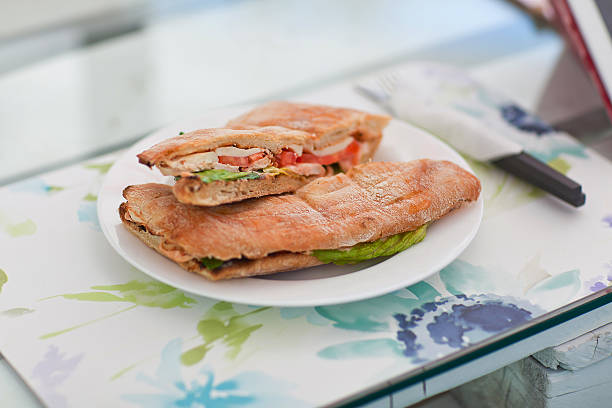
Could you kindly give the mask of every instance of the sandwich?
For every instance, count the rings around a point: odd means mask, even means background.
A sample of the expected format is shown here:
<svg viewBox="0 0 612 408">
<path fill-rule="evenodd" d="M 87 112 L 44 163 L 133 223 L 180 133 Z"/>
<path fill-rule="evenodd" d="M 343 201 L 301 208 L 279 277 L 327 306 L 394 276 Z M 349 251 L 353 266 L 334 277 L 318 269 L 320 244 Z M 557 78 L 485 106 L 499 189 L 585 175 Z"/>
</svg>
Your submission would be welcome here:
<svg viewBox="0 0 612 408">
<path fill-rule="evenodd" d="M 283 101 L 274 101 L 257 107 L 250 111 L 228 122 L 227 127 L 235 129 L 247 129 L 255 127 L 278 126 L 306 132 L 314 136 L 312 150 L 308 151 L 309 155 L 302 157 L 302 162 L 308 162 L 324 164 L 334 163 L 336 153 L 340 155 L 339 166 L 346 171 L 353 163 L 342 159 L 342 153 L 353 149 L 358 150 L 359 155 L 357 163 L 364 163 L 373 156 L 382 138 L 382 131 L 387 125 L 391 118 L 386 115 L 372 114 L 352 109 L 302 103 L 295 103 Z"/>
<path fill-rule="evenodd" d="M 150 167 L 156 166 L 162 174 L 175 177 L 174 194 L 181 203 L 201 206 L 214 206 L 262 196 L 292 192 L 316 178 L 346 170 L 355 165 L 370 160 L 382 138 L 382 130 L 391 118 L 348 109 L 282 102 L 275 102 L 255 109 L 229 122 L 227 128 L 194 130 L 163 141 L 138 155 L 139 162 Z"/>
<path fill-rule="evenodd" d="M 122 194 L 127 200 L 120 205 L 119 213 L 124 226 L 147 245 L 189 271 L 213 280 L 236 278 L 275 273 L 328 263 L 353 263 L 381 256 L 392 255 L 422 241 L 429 224 L 466 203 L 477 200 L 481 189 L 479 179 L 452 162 L 422 159 L 404 163 L 372 162 L 352 167 L 348 172 L 319 178 L 300 188 L 293 194 L 271 196 L 215 207 L 196 207 L 179 202 L 168 185 L 152 183 L 127 187 Z"/>
</svg>

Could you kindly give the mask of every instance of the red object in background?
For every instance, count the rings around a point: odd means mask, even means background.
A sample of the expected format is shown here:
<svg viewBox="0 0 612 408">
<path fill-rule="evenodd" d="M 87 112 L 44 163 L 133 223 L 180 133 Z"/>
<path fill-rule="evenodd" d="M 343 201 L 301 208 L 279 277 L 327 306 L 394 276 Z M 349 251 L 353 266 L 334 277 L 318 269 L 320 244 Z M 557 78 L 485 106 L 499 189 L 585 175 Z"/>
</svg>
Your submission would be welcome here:
<svg viewBox="0 0 612 408">
<path fill-rule="evenodd" d="M 608 116 L 612 121 L 612 104 L 608 93 L 591 55 L 580 31 L 570 7 L 566 0 L 552 0 L 551 2 L 558 17 L 558 20 L 564 29 L 564 31 L 570 43 L 582 61 L 589 74 L 596 85 L 604 103 Z"/>
</svg>

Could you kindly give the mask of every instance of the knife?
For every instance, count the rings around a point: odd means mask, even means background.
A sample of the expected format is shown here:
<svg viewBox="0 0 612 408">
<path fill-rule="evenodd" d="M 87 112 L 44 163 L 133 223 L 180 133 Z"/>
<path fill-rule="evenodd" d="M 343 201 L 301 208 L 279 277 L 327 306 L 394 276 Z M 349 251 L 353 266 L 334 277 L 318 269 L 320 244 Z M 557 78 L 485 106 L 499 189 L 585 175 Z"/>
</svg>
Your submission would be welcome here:
<svg viewBox="0 0 612 408">
<path fill-rule="evenodd" d="M 576 207 L 584 205 L 586 198 L 580 185 L 527 152 L 515 139 L 537 145 L 544 138 L 557 133 L 552 127 L 514 103 L 477 83 L 463 72 L 453 67 L 430 63 L 413 63 L 399 71 L 391 71 L 356 84 L 356 89 L 362 94 L 382 106 L 393 115 L 416 125 L 443 139 L 457 150 L 476 160 L 490 162 L 498 167 Z"/>
</svg>

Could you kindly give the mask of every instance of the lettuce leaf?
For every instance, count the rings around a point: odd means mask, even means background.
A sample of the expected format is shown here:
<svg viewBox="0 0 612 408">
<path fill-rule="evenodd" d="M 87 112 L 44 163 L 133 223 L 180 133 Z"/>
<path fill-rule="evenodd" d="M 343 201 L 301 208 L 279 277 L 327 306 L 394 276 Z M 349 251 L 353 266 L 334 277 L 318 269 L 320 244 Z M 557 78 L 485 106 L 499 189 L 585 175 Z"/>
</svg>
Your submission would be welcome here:
<svg viewBox="0 0 612 408">
<path fill-rule="evenodd" d="M 427 226 L 427 224 L 415 230 L 399 234 L 372 242 L 361 243 L 347 249 L 314 250 L 311 254 L 324 263 L 333 263 L 339 265 L 352 264 L 379 257 L 393 255 L 406 249 L 411 246 L 420 242 L 425 238 Z M 223 265 L 224 261 L 211 257 L 199 258 L 200 263 L 210 270 L 215 270 Z"/>
<path fill-rule="evenodd" d="M 423 240 L 426 234 L 427 223 L 416 230 L 403 233 L 380 239 L 376 241 L 363 243 L 358 244 L 347 249 L 339 249 L 317 250 L 312 251 L 312 255 L 325 263 L 334 263 L 339 265 L 356 263 L 382 256 L 389 256 L 398 253 Z"/>
<path fill-rule="evenodd" d="M 224 262 L 224 261 L 211 257 L 208 257 L 204 258 L 200 258 L 200 263 L 204 265 L 207 269 L 212 270 L 219 268 Z"/>
<path fill-rule="evenodd" d="M 339 163 L 332 163 L 331 165 L 332 171 L 333 169 L 334 174 L 344 173 L 344 172 L 340 166 Z"/>
<path fill-rule="evenodd" d="M 215 181 L 223 181 L 243 179 L 257 179 L 261 177 L 261 173 L 253 171 L 247 172 L 233 172 L 223 169 L 212 169 L 193 173 L 201 178 L 201 182 L 208 183 Z"/>
</svg>

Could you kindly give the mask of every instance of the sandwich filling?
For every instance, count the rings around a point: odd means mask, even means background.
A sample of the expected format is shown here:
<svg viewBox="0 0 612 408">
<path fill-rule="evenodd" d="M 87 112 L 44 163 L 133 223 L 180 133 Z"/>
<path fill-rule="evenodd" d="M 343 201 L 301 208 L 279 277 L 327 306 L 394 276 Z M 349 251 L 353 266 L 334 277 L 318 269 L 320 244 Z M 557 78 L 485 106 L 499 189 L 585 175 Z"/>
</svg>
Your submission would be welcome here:
<svg viewBox="0 0 612 408">
<path fill-rule="evenodd" d="M 194 153 L 162 162 L 158 166 L 162 174 L 172 176 L 184 176 L 186 172 L 202 176 L 202 173 L 224 175 L 223 178 L 213 178 L 209 180 L 235 180 L 245 178 L 256 178 L 255 174 L 259 176 L 281 174 L 281 169 L 285 172 L 301 176 L 320 176 L 330 173 L 329 169 L 323 166 L 338 165 L 344 172 L 360 162 L 362 151 L 361 144 L 352 137 L 347 137 L 339 142 L 321 149 L 312 149 L 296 145 L 286 146 L 276 154 L 267 149 L 254 147 L 250 148 L 240 148 L 233 146 L 218 147 L 214 150 Z M 210 177 L 205 177 L 201 180 L 205 182 Z M 235 176 L 227 175 L 236 172 Z"/>
<path fill-rule="evenodd" d="M 324 167 L 319 165 L 314 166 L 304 165 L 299 166 L 288 166 L 281 168 L 270 166 L 263 169 L 248 171 L 240 171 L 236 172 L 223 169 L 215 169 L 193 172 L 189 177 L 196 177 L 206 184 L 216 181 L 227 181 L 256 179 L 260 179 L 268 177 L 274 177 L 282 174 L 293 177 L 306 176 L 321 176 L 325 175 L 327 171 Z M 182 176 L 175 176 L 175 179 L 178 179 Z"/>
<path fill-rule="evenodd" d="M 323 263 L 333 263 L 338 265 L 353 264 L 380 257 L 386 256 L 390 256 L 403 251 L 412 246 L 422 241 L 425 237 L 428 224 L 426 224 L 413 231 L 405 232 L 371 242 L 364 242 L 347 248 L 315 250 L 305 253 L 315 257 Z M 224 261 L 211 257 L 199 258 L 200 264 L 211 271 L 221 267 L 230 265 L 237 260 Z"/>
<path fill-rule="evenodd" d="M 425 224 L 414 230 L 401 233 L 369 242 L 362 242 L 350 247 L 334 249 L 319 249 L 300 253 L 313 256 L 323 263 L 333 263 L 338 265 L 353 264 L 380 257 L 390 256 L 403 251 L 425 239 L 428 224 Z M 159 243 L 158 250 L 177 262 L 187 262 L 195 260 L 202 266 L 212 271 L 223 267 L 230 266 L 238 262 L 248 261 L 251 259 L 237 259 L 223 260 L 212 257 L 195 258 L 179 246 L 162 239 Z M 128 209 L 125 215 L 126 220 L 137 224 L 140 230 L 158 238 L 162 238 L 148 229 L 140 218 L 132 210 Z"/>
</svg>

